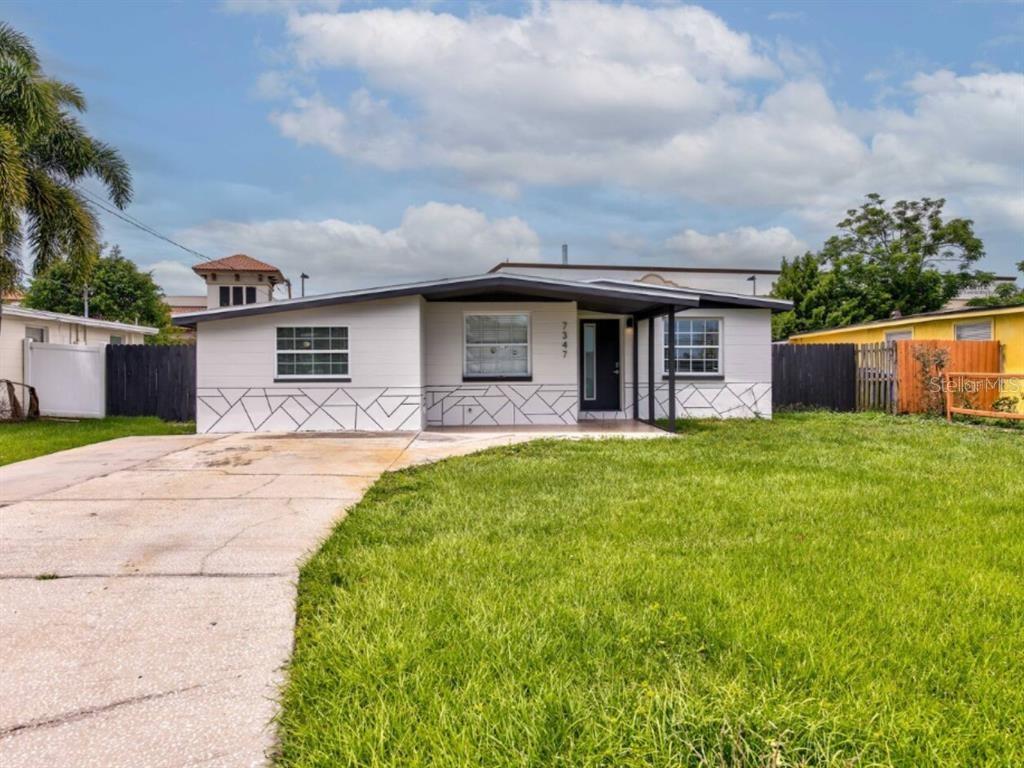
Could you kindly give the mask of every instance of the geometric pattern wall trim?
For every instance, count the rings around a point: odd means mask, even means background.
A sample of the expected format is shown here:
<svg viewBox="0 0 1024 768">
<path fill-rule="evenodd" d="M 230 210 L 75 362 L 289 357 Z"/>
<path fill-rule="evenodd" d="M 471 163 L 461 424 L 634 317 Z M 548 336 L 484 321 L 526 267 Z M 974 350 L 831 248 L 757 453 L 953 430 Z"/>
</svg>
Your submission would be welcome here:
<svg viewBox="0 0 1024 768">
<path fill-rule="evenodd" d="M 737 383 L 715 382 L 676 382 L 676 413 L 679 418 L 739 418 L 770 417 L 772 413 L 772 387 L 770 382 L 747 382 Z M 580 419 L 598 419 L 607 420 L 632 418 L 632 393 L 631 382 L 626 382 L 624 407 L 623 411 L 603 412 L 580 412 Z M 668 383 L 663 381 L 655 385 L 655 418 L 665 418 L 668 414 Z M 640 381 L 639 407 L 641 419 L 648 416 L 648 393 L 646 381 Z"/>
<path fill-rule="evenodd" d="M 426 386 L 425 391 L 426 422 L 428 426 L 463 426 L 568 425 L 577 423 L 578 385 L 574 382 L 569 384 L 468 384 L 448 386 Z"/>
<path fill-rule="evenodd" d="M 422 393 L 419 387 L 284 386 L 251 388 L 199 388 L 197 392 L 197 432 L 314 431 L 395 431 L 420 430 L 422 425 Z"/>
<path fill-rule="evenodd" d="M 755 382 L 702 384 L 688 382 L 676 387 L 676 405 L 677 415 L 687 418 L 739 418 L 772 417 L 772 387 L 770 382 Z M 665 382 L 662 387 L 656 388 L 655 397 L 659 400 L 658 409 L 667 417 L 668 387 Z"/>
</svg>

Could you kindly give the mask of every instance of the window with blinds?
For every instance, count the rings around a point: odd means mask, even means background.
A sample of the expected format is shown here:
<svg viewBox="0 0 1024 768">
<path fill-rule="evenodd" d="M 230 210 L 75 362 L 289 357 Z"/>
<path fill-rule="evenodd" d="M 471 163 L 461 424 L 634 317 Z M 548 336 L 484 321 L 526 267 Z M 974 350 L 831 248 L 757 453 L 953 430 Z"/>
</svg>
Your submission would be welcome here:
<svg viewBox="0 0 1024 768">
<path fill-rule="evenodd" d="M 492 314 L 465 314 L 464 349 L 464 377 L 469 378 L 519 378 L 530 376 L 530 318 L 528 313 L 496 313 Z"/>
<path fill-rule="evenodd" d="M 954 327 L 955 337 L 956 340 L 968 340 L 983 341 L 992 339 L 992 324 L 991 320 L 984 320 L 982 321 L 976 321 L 956 323 Z"/>
</svg>

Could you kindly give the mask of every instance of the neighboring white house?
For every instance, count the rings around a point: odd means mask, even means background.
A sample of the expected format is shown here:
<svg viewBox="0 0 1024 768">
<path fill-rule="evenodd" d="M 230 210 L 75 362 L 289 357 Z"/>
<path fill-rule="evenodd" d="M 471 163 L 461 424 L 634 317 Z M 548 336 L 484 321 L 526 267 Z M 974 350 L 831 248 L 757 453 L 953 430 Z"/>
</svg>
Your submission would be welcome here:
<svg viewBox="0 0 1024 768">
<path fill-rule="evenodd" d="M 108 344 L 141 344 L 146 336 L 158 333 L 156 328 L 25 308 L 21 306 L 3 305 L 0 309 L 0 378 L 34 387 L 38 396 L 40 411 L 43 415 L 62 416 L 101 417 L 105 414 L 105 381 L 104 350 Z M 15 387 L 14 396 L 27 404 L 27 390 Z"/>
<path fill-rule="evenodd" d="M 705 289 L 761 296 L 769 296 L 781 272 L 776 269 L 756 269 L 701 267 L 613 265 L 531 262 L 502 262 L 491 268 L 490 273 L 519 274 L 585 281 L 603 278 L 611 278 L 686 289 Z M 999 284 L 1015 284 L 1014 276 L 996 276 L 988 286 L 964 289 L 943 307 L 947 309 L 959 309 L 965 307 L 969 299 L 993 295 Z"/>
<path fill-rule="evenodd" d="M 768 296 L 780 274 L 778 269 L 759 269 L 665 266 L 612 265 L 538 262 L 501 262 L 489 271 L 493 274 L 519 274 L 579 281 L 589 281 L 597 279 L 613 279 L 679 288 L 705 289 L 747 295 Z"/>
<path fill-rule="evenodd" d="M 491 274 L 221 308 L 174 317 L 174 323 L 197 330 L 197 431 L 204 432 L 328 430 L 416 430 L 431 426 L 570 424 L 586 419 L 622 419 L 676 416 L 771 417 L 771 312 L 790 308 L 788 302 L 737 292 L 674 288 L 595 275 L 588 281 L 498 272 Z M 675 316 L 675 345 L 667 345 L 666 318 Z"/>
<path fill-rule="evenodd" d="M 107 321 L 67 314 L 30 309 L 20 306 L 4 305 L 0 311 L 0 378 L 24 383 L 24 342 L 27 338 L 35 343 L 100 346 L 111 344 L 142 344 L 145 336 L 157 333 L 157 329 L 151 327 Z"/>
</svg>

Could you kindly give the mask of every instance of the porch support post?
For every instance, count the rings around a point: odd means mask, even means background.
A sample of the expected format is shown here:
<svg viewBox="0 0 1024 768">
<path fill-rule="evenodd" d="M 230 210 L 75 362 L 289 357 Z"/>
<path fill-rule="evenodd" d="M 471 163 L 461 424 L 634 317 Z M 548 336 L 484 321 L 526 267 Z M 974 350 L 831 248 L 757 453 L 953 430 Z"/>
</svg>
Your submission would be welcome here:
<svg viewBox="0 0 1024 768">
<path fill-rule="evenodd" d="M 676 401 L 675 397 L 676 391 L 676 340 L 675 307 L 673 306 L 669 311 L 667 320 L 669 329 L 668 334 L 667 355 L 668 377 L 668 429 L 671 433 L 676 431 Z"/>
<path fill-rule="evenodd" d="M 633 418 L 636 422 L 640 420 L 639 407 L 639 388 L 638 373 L 639 369 L 638 356 L 639 342 L 638 344 L 639 324 L 639 319 L 634 315 L 632 319 L 632 384 L 633 406 Z"/>
<path fill-rule="evenodd" d="M 649 316 L 647 320 L 648 342 L 648 416 L 648 420 L 652 425 L 655 421 L 655 376 L 654 372 L 655 368 L 654 363 L 654 316 Z"/>
</svg>

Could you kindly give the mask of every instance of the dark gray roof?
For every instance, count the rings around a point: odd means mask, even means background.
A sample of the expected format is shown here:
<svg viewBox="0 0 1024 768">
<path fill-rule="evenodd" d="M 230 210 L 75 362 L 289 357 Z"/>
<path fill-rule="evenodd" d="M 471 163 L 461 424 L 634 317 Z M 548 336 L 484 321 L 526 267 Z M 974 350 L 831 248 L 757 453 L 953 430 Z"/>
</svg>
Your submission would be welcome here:
<svg viewBox="0 0 1024 768">
<path fill-rule="evenodd" d="M 700 300 L 700 307 L 726 307 L 730 306 L 767 308 L 777 311 L 784 311 L 792 308 L 792 302 L 786 300 L 769 297 L 693 288 L 684 286 L 680 287 L 664 286 L 605 278 L 588 281 L 595 284 L 618 286 L 642 286 L 653 291 L 663 291 L 669 293 L 677 293 L 681 292 L 698 296 Z"/>
<path fill-rule="evenodd" d="M 420 295 L 427 301 L 576 301 L 581 309 L 619 314 L 643 315 L 662 314 L 670 308 L 682 309 L 720 305 L 705 303 L 704 295 L 710 292 L 673 289 L 636 283 L 613 281 L 585 282 L 512 274 L 489 274 L 350 291 L 242 306 L 236 306 L 178 315 L 173 318 L 174 325 L 193 326 L 200 322 L 408 296 Z M 765 307 L 764 301 L 758 297 L 737 297 L 732 306 Z"/>
</svg>

